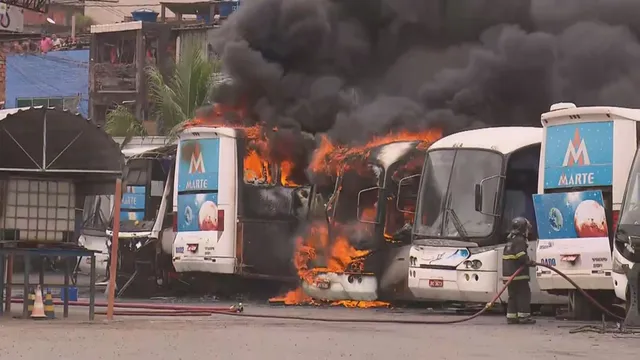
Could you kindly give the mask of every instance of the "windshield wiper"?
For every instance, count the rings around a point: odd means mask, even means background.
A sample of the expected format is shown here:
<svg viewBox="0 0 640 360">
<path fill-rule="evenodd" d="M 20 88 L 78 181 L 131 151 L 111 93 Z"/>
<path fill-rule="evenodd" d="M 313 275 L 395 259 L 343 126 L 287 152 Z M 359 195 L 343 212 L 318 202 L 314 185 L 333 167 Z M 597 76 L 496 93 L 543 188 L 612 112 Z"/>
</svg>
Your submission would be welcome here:
<svg viewBox="0 0 640 360">
<path fill-rule="evenodd" d="M 445 215 L 450 215 L 454 226 L 459 235 L 464 239 L 462 240 L 468 240 L 468 235 L 460 219 L 455 211 L 451 206 L 452 200 L 452 195 L 448 194 L 445 207 L 444 231 L 445 229 L 445 232 L 448 226 L 448 221 L 449 217 Z"/>
</svg>

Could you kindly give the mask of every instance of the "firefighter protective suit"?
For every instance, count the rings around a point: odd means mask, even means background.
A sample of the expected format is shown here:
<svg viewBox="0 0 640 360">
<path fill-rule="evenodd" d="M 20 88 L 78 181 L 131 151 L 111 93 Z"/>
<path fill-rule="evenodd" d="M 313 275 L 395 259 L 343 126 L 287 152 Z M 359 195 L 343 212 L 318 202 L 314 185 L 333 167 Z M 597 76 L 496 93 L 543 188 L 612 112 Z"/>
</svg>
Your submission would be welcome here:
<svg viewBox="0 0 640 360">
<path fill-rule="evenodd" d="M 523 218 L 517 218 L 512 221 L 512 229 L 507 238 L 507 243 L 504 249 L 502 265 L 503 271 L 503 281 L 506 282 L 522 265 L 527 266 L 513 280 L 508 286 L 507 322 L 510 324 L 530 324 L 535 322 L 531 317 L 530 310 L 531 297 L 529 268 L 531 262 L 527 254 L 527 250 L 528 246 L 527 241 L 531 227 L 529 221 Z"/>
</svg>

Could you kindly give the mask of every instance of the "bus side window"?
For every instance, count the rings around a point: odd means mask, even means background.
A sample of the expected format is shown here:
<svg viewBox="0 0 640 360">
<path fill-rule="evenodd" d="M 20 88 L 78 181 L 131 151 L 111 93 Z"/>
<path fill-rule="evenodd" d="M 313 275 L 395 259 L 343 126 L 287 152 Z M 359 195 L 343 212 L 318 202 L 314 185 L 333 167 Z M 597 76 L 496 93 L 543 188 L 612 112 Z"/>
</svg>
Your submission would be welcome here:
<svg viewBox="0 0 640 360">
<path fill-rule="evenodd" d="M 505 183 L 505 191 L 502 227 L 503 234 L 509 233 L 511 226 L 511 221 L 517 217 L 524 217 L 531 222 L 533 235 L 537 235 L 537 224 L 535 216 L 535 211 L 533 203 L 533 194 L 537 194 L 538 168 L 538 163 L 540 146 L 535 146 L 519 150 L 510 157 L 507 169 Z"/>
<path fill-rule="evenodd" d="M 243 164 L 243 178 L 245 183 L 256 185 L 267 185 L 273 183 L 272 168 L 267 160 L 260 155 L 258 151 L 250 146 L 248 146 L 245 153 Z"/>
</svg>

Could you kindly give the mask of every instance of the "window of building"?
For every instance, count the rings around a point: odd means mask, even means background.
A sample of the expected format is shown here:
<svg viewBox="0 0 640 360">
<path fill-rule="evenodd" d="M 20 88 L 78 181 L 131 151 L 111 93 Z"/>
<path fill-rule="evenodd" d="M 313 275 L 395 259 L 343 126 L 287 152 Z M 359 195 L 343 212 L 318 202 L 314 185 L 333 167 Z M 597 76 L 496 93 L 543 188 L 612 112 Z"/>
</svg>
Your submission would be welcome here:
<svg viewBox="0 0 640 360">
<path fill-rule="evenodd" d="M 16 98 L 16 107 L 24 107 L 41 106 L 61 108 L 67 110 L 77 110 L 79 98 L 74 96 L 72 97 L 62 97 L 40 98 Z"/>
</svg>

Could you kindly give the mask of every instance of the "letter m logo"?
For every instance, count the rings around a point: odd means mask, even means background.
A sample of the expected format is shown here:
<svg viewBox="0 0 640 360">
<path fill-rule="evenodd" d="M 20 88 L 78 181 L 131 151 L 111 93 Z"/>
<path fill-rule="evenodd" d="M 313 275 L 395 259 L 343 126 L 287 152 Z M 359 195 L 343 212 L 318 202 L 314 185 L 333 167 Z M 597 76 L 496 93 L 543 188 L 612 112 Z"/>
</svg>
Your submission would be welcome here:
<svg viewBox="0 0 640 360">
<path fill-rule="evenodd" d="M 579 129 L 576 129 L 573 139 L 569 141 L 562 166 L 564 167 L 571 166 L 578 164 L 582 166 L 585 165 L 590 165 L 590 161 L 586 145 L 584 139 L 581 138 L 580 134 Z"/>
<path fill-rule="evenodd" d="M 189 172 L 190 174 L 195 173 L 204 173 L 205 171 L 204 163 L 202 153 L 199 151 L 194 151 L 192 154 L 190 162 Z"/>
</svg>

